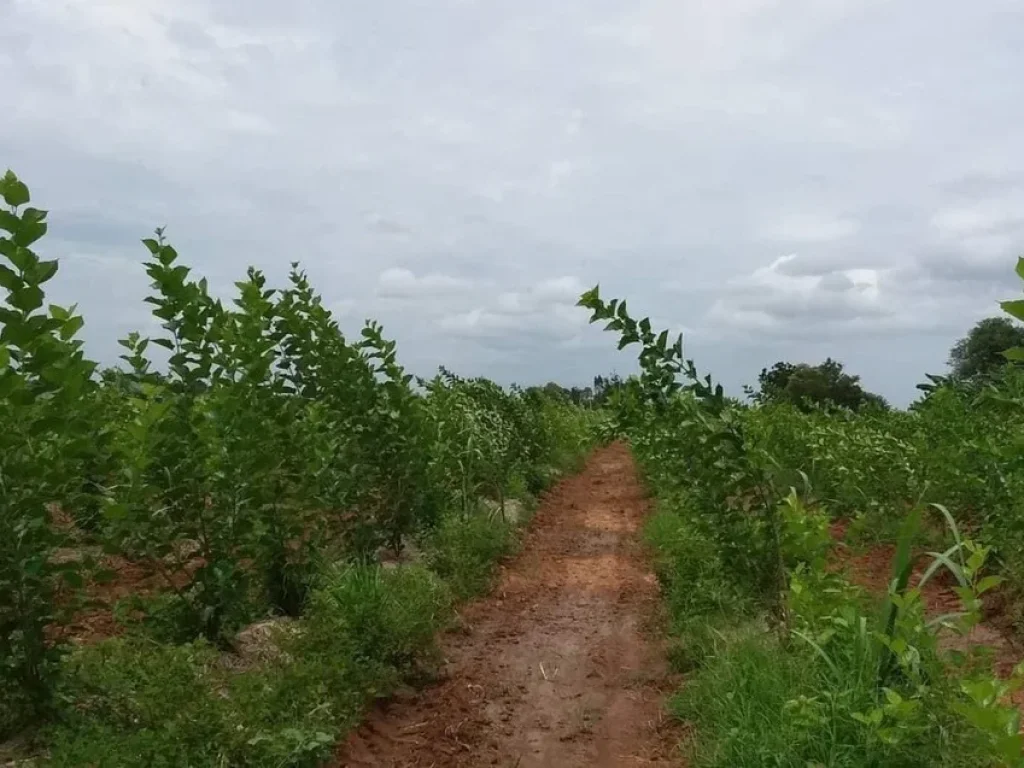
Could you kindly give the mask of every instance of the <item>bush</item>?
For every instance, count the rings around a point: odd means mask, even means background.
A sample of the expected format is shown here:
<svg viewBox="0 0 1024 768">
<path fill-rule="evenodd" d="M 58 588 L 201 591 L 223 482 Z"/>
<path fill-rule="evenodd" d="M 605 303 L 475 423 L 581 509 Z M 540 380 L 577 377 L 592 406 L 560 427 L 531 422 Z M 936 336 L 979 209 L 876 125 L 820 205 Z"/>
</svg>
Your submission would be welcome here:
<svg viewBox="0 0 1024 768">
<path fill-rule="evenodd" d="M 364 565 L 330 569 L 312 596 L 308 618 L 273 639 L 278 652 L 260 667 L 235 673 L 212 646 L 202 641 L 177 646 L 160 644 L 142 636 L 110 640 L 77 651 L 66 663 L 61 699 L 64 703 L 63 723 L 51 732 L 53 767 L 97 765 L 111 768 L 220 765 L 255 766 L 316 766 L 327 756 L 340 735 L 357 721 L 369 699 L 389 693 L 418 660 L 435 649 L 435 637 L 450 615 L 450 596 L 443 582 L 423 567 L 405 567 L 389 570 Z"/>
</svg>

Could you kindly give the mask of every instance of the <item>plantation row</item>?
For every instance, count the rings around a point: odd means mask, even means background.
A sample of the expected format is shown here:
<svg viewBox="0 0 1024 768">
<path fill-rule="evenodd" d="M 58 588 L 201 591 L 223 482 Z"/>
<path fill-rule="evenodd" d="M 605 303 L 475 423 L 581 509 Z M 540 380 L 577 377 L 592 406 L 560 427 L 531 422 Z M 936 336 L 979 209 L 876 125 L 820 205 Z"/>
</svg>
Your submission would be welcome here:
<svg viewBox="0 0 1024 768">
<path fill-rule="evenodd" d="M 511 523 L 504 521 L 507 498 L 527 502 L 588 448 L 595 415 L 544 389 L 506 391 L 485 379 L 463 380 L 447 372 L 419 383 L 403 370 L 380 326 L 369 321 L 356 341 L 346 337 L 296 264 L 284 289 L 269 288 L 261 272 L 250 269 L 231 306 L 210 294 L 205 279 L 195 279 L 160 233 L 145 242 L 153 312 L 164 332 L 155 338 L 127 337 L 121 368 L 103 370 L 86 358 L 78 335 L 84 321 L 70 309 L 45 304 L 44 288 L 59 267 L 32 250 L 46 231 L 45 212 L 30 206 L 28 188 L 9 172 L 0 181 L 0 283 L 7 297 L 0 307 L 0 595 L 0 737 L 45 722 L 33 735 L 53 765 L 315 765 L 372 696 L 390 689 L 419 662 L 448 616 L 452 601 L 485 587 L 491 565 L 513 542 Z M 67 653 L 77 625 L 126 568 L 153 576 L 114 608 L 126 635 Z M 260 665 L 240 660 L 238 630 L 269 616 L 294 617 L 274 628 Z M 384 569 L 378 563 L 412 548 L 416 564 Z"/>
<path fill-rule="evenodd" d="M 1020 712 L 1007 698 L 1021 684 L 1021 672 L 998 680 L 984 649 L 954 640 L 981 621 L 982 597 L 995 588 L 1015 606 L 1024 592 L 1024 450 L 1019 440 L 1024 421 L 1024 374 L 1010 366 L 982 386 L 940 381 L 908 412 L 869 407 L 861 411 L 781 403 L 748 407 L 725 397 L 721 388 L 683 357 L 682 346 L 630 316 L 624 302 L 603 300 L 595 287 L 579 302 L 620 337 L 620 348 L 639 343 L 642 374 L 617 391 L 612 402 L 619 430 L 629 438 L 659 507 L 647 528 L 671 614 L 677 667 L 690 674 L 671 705 L 680 718 L 697 726 L 690 746 L 695 766 L 858 766 L 1023 766 Z M 851 584 L 836 563 L 838 553 L 830 529 L 835 520 L 846 520 L 852 545 L 893 544 L 888 594 L 874 595 Z M 939 617 L 929 614 L 921 590 L 939 579 L 951 584 L 961 609 Z M 1009 611 L 1020 627 L 1020 608 Z"/>
</svg>

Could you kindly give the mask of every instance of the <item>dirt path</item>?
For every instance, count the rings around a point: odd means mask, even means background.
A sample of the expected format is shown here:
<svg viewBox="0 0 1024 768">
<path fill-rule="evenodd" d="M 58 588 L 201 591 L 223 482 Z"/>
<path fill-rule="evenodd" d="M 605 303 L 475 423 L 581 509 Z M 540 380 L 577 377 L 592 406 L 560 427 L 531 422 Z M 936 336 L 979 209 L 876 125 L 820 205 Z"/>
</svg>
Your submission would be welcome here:
<svg viewBox="0 0 1024 768">
<path fill-rule="evenodd" d="M 443 682 L 405 702 L 395 702 L 374 712 L 340 751 L 334 765 L 388 768 L 468 766 L 549 767 L 670 766 L 673 753 L 671 727 L 661 712 L 667 677 L 660 645 L 646 630 L 657 606 L 658 588 L 639 547 L 638 532 L 648 507 L 627 448 L 615 445 L 596 451 L 580 474 L 564 480 L 543 500 L 518 557 L 503 569 L 499 584 L 490 597 L 471 604 L 462 613 L 468 632 L 448 635 L 443 642 L 447 665 Z"/>
</svg>

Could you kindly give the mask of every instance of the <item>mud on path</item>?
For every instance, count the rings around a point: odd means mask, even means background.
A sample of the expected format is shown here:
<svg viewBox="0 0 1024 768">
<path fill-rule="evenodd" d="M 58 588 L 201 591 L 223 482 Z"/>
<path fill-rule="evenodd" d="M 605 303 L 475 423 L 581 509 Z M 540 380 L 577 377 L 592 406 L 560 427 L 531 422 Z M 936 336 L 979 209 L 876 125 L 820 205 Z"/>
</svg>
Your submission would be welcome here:
<svg viewBox="0 0 1024 768">
<path fill-rule="evenodd" d="M 662 648 L 648 628 L 658 606 L 658 585 L 645 560 L 637 537 L 648 507 L 628 449 L 618 444 L 595 451 L 580 474 L 565 479 L 544 498 L 526 536 L 521 553 L 504 567 L 493 594 L 467 606 L 461 615 L 467 631 L 449 634 L 442 640 L 447 663 L 443 681 L 405 701 L 394 701 L 375 710 L 339 751 L 333 766 L 395 768 L 463 766 L 551 767 L 672 766 L 675 737 L 661 705 L 668 683 Z"/>
</svg>

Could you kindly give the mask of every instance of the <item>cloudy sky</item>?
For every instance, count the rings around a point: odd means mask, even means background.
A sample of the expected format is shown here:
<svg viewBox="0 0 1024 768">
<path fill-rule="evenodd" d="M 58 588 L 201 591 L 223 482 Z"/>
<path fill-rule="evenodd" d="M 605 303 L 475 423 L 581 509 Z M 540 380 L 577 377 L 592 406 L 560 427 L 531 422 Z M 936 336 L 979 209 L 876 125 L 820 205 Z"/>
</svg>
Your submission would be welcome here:
<svg viewBox="0 0 1024 768">
<path fill-rule="evenodd" d="M 583 383 L 599 372 L 632 370 L 631 360 L 572 306 L 580 291 L 600 281 L 604 295 L 628 297 L 631 308 L 685 334 L 688 352 L 734 391 L 776 360 L 840 359 L 871 388 L 905 404 L 926 371 L 941 372 L 950 344 L 1000 299 L 1015 295 L 1014 257 L 1024 250 L 1024 4 L 1016 0 L 390 0 L 0 0 L 0 80 L 4 87 L 0 158 L 31 186 L 36 204 L 51 210 L 51 232 L 39 251 L 62 260 L 51 298 L 81 307 L 90 354 L 109 363 L 119 354 L 115 339 L 133 329 L 155 332 L 146 310 L 141 238 L 162 224 L 185 259 L 226 296 L 250 263 L 282 283 L 289 261 L 300 260 L 347 330 L 374 316 L 399 340 L 403 362 L 422 375 L 439 365 L 506 381 Z"/>
</svg>

